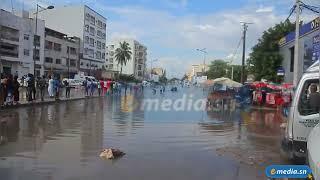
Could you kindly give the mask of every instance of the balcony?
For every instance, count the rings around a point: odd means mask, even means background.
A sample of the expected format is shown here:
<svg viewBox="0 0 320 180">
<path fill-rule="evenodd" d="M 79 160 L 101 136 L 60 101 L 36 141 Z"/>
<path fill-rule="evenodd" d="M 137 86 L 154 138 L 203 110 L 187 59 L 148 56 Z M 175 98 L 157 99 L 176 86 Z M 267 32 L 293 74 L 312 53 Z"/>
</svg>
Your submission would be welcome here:
<svg viewBox="0 0 320 180">
<path fill-rule="evenodd" d="M 2 56 L 6 56 L 11 57 L 18 58 L 19 52 L 19 46 L 17 45 L 6 43 L 3 42 L 0 47 L 0 53 Z"/>
</svg>

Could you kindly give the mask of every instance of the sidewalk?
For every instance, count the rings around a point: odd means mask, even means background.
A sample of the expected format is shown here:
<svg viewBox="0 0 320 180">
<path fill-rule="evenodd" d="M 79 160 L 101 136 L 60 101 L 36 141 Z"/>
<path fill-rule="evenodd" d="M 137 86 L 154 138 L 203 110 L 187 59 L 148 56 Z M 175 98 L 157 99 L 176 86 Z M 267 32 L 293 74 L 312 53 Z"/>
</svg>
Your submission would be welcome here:
<svg viewBox="0 0 320 180">
<path fill-rule="evenodd" d="M 70 92 L 70 98 L 66 98 L 65 95 L 65 88 L 62 88 L 60 93 L 59 96 L 59 100 L 55 100 L 55 98 L 50 98 L 48 94 L 47 89 L 45 89 L 45 92 L 44 101 L 41 101 L 40 94 L 39 90 L 37 88 L 36 96 L 36 100 L 29 102 L 26 98 L 26 89 L 23 87 L 19 89 L 19 91 L 20 99 L 19 104 L 13 105 L 8 105 L 1 107 L 0 108 L 1 109 L 6 109 L 11 108 L 22 107 L 32 105 L 39 105 L 55 103 L 68 101 L 79 100 L 89 98 L 93 98 L 102 97 L 104 96 L 98 96 L 98 91 L 96 90 L 93 96 L 85 96 L 84 91 L 85 90 L 72 88 Z"/>
</svg>

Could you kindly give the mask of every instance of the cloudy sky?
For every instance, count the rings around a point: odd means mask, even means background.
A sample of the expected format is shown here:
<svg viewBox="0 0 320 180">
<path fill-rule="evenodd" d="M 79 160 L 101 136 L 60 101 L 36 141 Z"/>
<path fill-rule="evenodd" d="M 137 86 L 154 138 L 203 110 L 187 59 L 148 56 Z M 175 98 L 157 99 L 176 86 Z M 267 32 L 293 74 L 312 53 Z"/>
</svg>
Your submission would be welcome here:
<svg viewBox="0 0 320 180">
<path fill-rule="evenodd" d="M 277 23 L 286 19 L 291 8 L 296 0 L 160 0 L 158 1 L 152 0 L 50 0 L 2 0 L 0 7 L 11 11 L 11 1 L 16 12 L 23 8 L 27 9 L 34 8 L 36 3 L 44 5 L 53 5 L 57 7 L 61 6 L 70 5 L 86 4 L 100 13 L 108 19 L 107 26 L 107 41 L 114 38 L 121 37 L 130 37 L 136 39 L 148 47 L 148 60 L 157 59 L 159 61 L 154 62 L 154 66 L 162 66 L 166 69 L 169 76 L 181 77 L 192 64 L 202 63 L 203 59 L 203 55 L 196 51 L 197 48 L 206 48 L 208 52 L 206 59 L 207 63 L 215 59 L 233 60 L 233 64 L 241 64 L 241 51 L 239 48 L 235 56 L 233 56 L 241 37 L 242 29 L 240 21 L 252 22 L 248 29 L 246 54 L 250 53 L 251 48 L 257 41 L 263 31 Z M 303 20 L 308 21 L 316 16 L 303 10 Z M 307 4 L 320 6 L 319 0 L 302 0 Z M 291 19 L 294 22 L 294 13 Z M 150 66 L 150 60 L 147 65 Z"/>
</svg>

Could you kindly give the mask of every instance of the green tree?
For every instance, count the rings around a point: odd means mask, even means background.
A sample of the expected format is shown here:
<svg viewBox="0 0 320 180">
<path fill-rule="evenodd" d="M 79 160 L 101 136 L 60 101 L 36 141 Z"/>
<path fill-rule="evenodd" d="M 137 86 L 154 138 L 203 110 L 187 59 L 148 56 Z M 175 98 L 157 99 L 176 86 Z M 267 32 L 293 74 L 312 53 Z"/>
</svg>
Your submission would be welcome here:
<svg viewBox="0 0 320 180">
<path fill-rule="evenodd" d="M 209 69 L 206 73 L 206 74 L 208 77 L 208 79 L 214 79 L 222 77 L 226 77 L 227 76 L 226 72 L 230 69 L 228 66 L 227 62 L 223 60 L 214 60 L 214 62 L 213 60 L 209 66 Z"/>
<path fill-rule="evenodd" d="M 263 78 L 268 80 L 275 81 L 277 78 L 276 72 L 277 68 L 281 66 L 283 58 L 279 53 L 279 46 L 278 41 L 288 33 L 294 30 L 294 24 L 287 20 L 287 21 L 279 23 L 265 31 L 263 33 L 262 37 L 258 41 L 258 43 L 253 47 L 247 62 L 249 66 L 248 68 L 249 72 L 254 75 L 256 80 L 259 80 Z"/>
<path fill-rule="evenodd" d="M 228 68 L 228 70 L 225 77 L 230 78 L 231 80 L 232 76 L 232 66 L 233 68 L 233 80 L 239 82 L 241 81 L 241 74 L 242 66 L 240 65 L 229 65 Z"/>
<path fill-rule="evenodd" d="M 125 64 L 127 63 L 130 58 L 131 60 L 131 53 L 132 55 L 131 48 L 130 49 L 129 44 L 125 41 L 121 42 L 123 43 L 120 42 L 120 46 L 115 51 L 115 56 L 117 63 L 118 61 L 118 66 L 120 63 L 120 74 L 121 76 L 122 72 L 123 65 L 127 65 Z"/>
</svg>

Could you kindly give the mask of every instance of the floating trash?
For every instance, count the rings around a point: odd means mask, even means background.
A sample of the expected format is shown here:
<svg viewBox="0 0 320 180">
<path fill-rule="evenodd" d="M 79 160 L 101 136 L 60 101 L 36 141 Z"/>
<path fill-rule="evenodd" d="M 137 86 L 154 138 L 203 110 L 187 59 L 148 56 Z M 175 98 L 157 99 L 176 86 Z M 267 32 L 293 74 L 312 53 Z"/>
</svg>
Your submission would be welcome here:
<svg viewBox="0 0 320 180">
<path fill-rule="evenodd" d="M 123 156 L 124 155 L 126 154 L 118 149 L 108 148 L 109 149 L 105 149 L 100 153 L 100 157 L 108 159 L 115 159 Z"/>
</svg>

